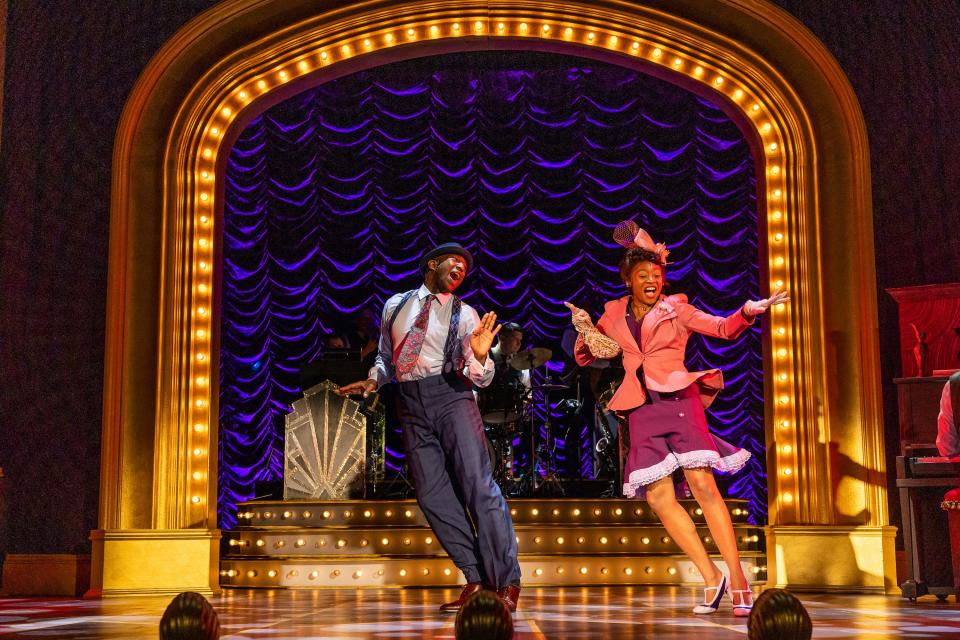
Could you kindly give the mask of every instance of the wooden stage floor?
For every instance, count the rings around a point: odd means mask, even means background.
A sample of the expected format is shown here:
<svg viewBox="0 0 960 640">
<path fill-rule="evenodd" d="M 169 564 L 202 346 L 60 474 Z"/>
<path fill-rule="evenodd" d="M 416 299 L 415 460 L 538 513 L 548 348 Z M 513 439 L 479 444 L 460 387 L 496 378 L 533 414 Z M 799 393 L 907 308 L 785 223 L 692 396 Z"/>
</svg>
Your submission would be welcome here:
<svg viewBox="0 0 960 640">
<path fill-rule="evenodd" d="M 452 589 L 361 590 L 315 590 L 289 591 L 230 590 L 211 600 L 220 615 L 222 639 L 272 639 L 329 640 L 348 638 L 453 638 L 454 616 L 437 614 L 435 606 L 459 592 Z M 688 611 L 696 595 L 692 588 L 665 587 L 553 588 L 524 589 L 515 619 L 516 639 L 588 639 L 655 638 L 662 640 L 746 638 L 745 619 L 734 619 L 728 602 L 713 616 L 695 616 Z M 54 638 L 66 640 L 157 639 L 157 624 L 169 597 L 98 601 L 22 598 L 0 598 L 0 638 Z M 951 600 L 945 605 L 926 598 L 913 605 L 900 597 L 800 594 L 814 621 L 814 638 L 898 639 L 927 638 L 960 638 L 960 607 Z"/>
</svg>

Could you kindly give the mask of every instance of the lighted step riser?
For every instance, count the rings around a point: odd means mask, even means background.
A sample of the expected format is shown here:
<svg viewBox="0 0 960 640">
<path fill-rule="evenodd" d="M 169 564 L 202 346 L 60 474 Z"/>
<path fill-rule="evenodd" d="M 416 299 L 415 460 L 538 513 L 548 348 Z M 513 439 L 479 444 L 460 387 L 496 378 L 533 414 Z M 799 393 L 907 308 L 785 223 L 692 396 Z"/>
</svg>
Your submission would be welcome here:
<svg viewBox="0 0 960 640">
<path fill-rule="evenodd" d="M 226 535 L 225 550 L 230 556 L 333 556 L 392 555 L 442 556 L 446 553 L 428 528 L 413 528 L 319 530 L 315 529 L 251 531 L 238 531 Z M 634 526 L 615 527 L 516 527 L 520 553 L 656 555 L 680 553 L 680 549 L 661 527 Z M 735 531 L 741 552 L 758 551 L 760 536 L 753 527 L 736 527 Z M 697 529 L 709 553 L 718 552 L 715 542 L 705 526 Z"/>
<path fill-rule="evenodd" d="M 434 558 L 360 560 L 348 562 L 329 561 L 319 562 L 302 559 L 223 560 L 221 568 L 221 586 L 228 587 L 293 588 L 362 587 L 456 586 L 464 583 L 464 578 L 448 559 Z M 659 585 L 700 584 L 699 577 L 693 564 L 683 556 L 641 558 L 581 556 L 531 556 L 521 559 L 522 582 L 525 587 L 555 585 L 571 586 L 627 584 L 634 585 Z M 766 580 L 765 560 L 761 558 L 743 558 L 741 564 L 753 582 Z M 726 570 L 721 559 L 715 559 L 721 569 Z"/>
<path fill-rule="evenodd" d="M 238 529 L 245 526 L 266 527 L 329 527 L 428 526 L 415 501 L 350 501 L 346 502 L 257 502 L 240 504 L 238 512 Z M 564 525 L 569 526 L 631 524 L 659 524 L 659 520 L 646 503 L 634 500 L 535 500 L 518 499 L 508 502 L 515 525 Z M 733 523 L 747 526 L 749 513 L 743 501 L 726 501 Z M 695 501 L 680 501 L 697 524 L 706 524 L 702 511 Z"/>
</svg>

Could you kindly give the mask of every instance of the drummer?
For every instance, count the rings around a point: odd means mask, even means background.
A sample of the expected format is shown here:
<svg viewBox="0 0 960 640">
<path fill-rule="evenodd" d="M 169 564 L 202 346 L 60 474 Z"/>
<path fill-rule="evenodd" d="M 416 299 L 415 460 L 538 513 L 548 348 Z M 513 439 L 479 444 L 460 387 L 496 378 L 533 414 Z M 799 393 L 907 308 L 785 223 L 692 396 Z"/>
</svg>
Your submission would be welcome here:
<svg viewBox="0 0 960 640">
<path fill-rule="evenodd" d="M 530 369 L 519 369 L 511 365 L 512 358 L 518 353 L 523 342 L 524 331 L 521 325 L 513 322 L 508 322 L 503 324 L 499 334 L 497 344 L 490 350 L 489 355 L 495 364 L 495 372 L 492 385 L 502 385 L 516 387 L 522 387 L 528 391 L 531 386 Z"/>
</svg>

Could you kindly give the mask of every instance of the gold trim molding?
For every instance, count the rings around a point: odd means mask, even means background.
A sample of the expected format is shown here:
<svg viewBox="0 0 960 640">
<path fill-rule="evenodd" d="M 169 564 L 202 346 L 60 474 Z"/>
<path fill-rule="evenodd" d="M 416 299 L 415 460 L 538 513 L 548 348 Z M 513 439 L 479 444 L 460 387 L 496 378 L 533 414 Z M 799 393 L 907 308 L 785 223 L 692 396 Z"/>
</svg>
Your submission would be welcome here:
<svg viewBox="0 0 960 640">
<path fill-rule="evenodd" d="M 765 390 L 771 525 L 883 526 L 888 522 L 883 452 L 869 156 L 863 117 L 849 83 L 824 46 L 791 15 L 763 0 L 716 0 L 706 12 L 698 0 L 656 0 L 645 3 L 524 0 L 516 2 L 477 0 L 331 2 L 320 7 L 307 0 L 225 0 L 193 20 L 175 35 L 148 65 L 127 102 L 117 133 L 112 194 L 100 521 L 102 530 L 216 528 L 217 382 L 219 337 L 219 269 L 224 165 L 234 138 L 250 119 L 288 96 L 337 77 L 390 62 L 457 51 L 525 48 L 605 60 L 656 75 L 717 101 L 739 125 L 752 145 L 757 172 L 762 275 L 769 288 L 788 286 L 794 302 L 771 310 L 765 335 Z"/>
</svg>

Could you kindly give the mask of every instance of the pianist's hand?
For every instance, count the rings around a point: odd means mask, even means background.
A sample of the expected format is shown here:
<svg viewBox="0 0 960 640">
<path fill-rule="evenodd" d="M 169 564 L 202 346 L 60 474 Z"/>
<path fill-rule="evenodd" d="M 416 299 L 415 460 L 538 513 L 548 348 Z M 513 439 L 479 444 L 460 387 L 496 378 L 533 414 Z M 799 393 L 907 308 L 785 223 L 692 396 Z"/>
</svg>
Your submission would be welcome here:
<svg viewBox="0 0 960 640">
<path fill-rule="evenodd" d="M 377 384 L 375 380 L 371 379 L 354 382 L 343 386 L 336 390 L 337 394 L 342 396 L 349 395 L 355 395 L 360 394 L 365 398 L 377 390 Z"/>
</svg>

